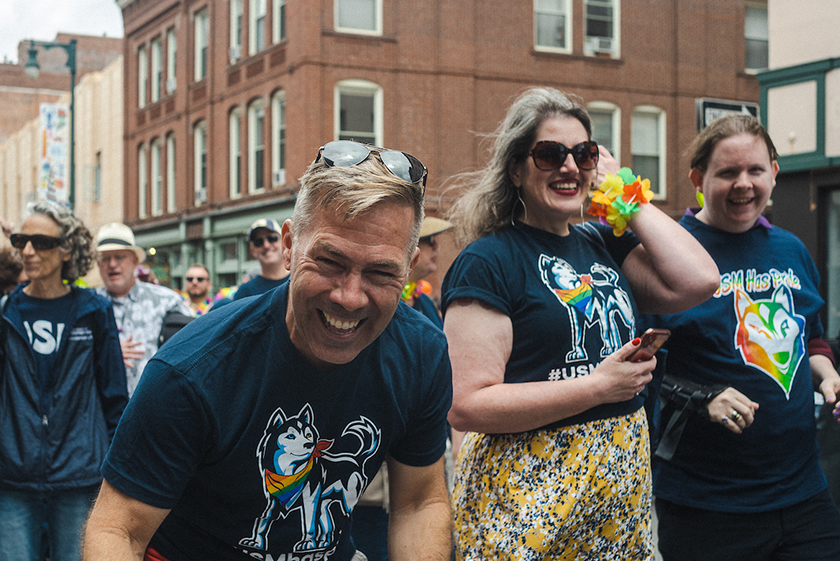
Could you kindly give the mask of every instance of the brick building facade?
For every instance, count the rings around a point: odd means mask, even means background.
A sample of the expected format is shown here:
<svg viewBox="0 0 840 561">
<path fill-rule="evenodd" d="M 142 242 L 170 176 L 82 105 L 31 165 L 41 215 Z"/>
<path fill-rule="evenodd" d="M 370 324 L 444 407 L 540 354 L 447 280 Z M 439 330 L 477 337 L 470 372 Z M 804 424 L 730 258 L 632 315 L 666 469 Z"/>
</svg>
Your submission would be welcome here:
<svg viewBox="0 0 840 561">
<path fill-rule="evenodd" d="M 200 260 L 209 266 L 217 287 L 236 283 L 240 274 L 255 264 L 247 256 L 245 232 L 252 219 L 268 215 L 280 221 L 291 214 L 297 180 L 325 141 L 350 137 L 412 152 L 428 166 L 427 213 L 440 215 L 448 201 L 443 185 L 448 177 L 483 165 L 486 154 L 482 133 L 493 132 L 514 97 L 531 85 L 548 85 L 582 96 L 595 120 L 596 140 L 609 146 L 622 163 L 654 179 L 658 190 L 657 203 L 677 217 L 694 199 L 683 151 L 696 132 L 696 100 L 703 98 L 758 102 L 760 89 L 750 66 L 750 8 L 766 12 L 766 3 L 737 0 L 653 0 L 643 3 L 627 0 L 480 1 L 374 0 L 116 0 L 123 12 L 125 31 L 125 214 L 144 246 L 155 246 L 154 264 L 159 275 L 176 286 L 189 263 Z M 443 270 L 457 252 L 444 236 Z"/>
</svg>

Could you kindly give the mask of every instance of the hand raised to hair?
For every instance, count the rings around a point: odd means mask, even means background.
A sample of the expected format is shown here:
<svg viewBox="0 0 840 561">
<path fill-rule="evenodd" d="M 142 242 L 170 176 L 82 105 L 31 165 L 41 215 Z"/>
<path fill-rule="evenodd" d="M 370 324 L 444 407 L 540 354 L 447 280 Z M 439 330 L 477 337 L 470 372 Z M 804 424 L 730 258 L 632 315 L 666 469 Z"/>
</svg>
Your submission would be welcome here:
<svg viewBox="0 0 840 561">
<path fill-rule="evenodd" d="M 595 187 L 599 186 L 604 180 L 607 173 L 617 174 L 621 166 L 605 146 L 599 145 L 599 150 L 600 154 L 597 169 L 597 175 L 593 179 Z"/>
<path fill-rule="evenodd" d="M 14 224 L 0 217 L 0 229 L 2 229 L 4 235 L 8 238 L 14 233 Z"/>
</svg>

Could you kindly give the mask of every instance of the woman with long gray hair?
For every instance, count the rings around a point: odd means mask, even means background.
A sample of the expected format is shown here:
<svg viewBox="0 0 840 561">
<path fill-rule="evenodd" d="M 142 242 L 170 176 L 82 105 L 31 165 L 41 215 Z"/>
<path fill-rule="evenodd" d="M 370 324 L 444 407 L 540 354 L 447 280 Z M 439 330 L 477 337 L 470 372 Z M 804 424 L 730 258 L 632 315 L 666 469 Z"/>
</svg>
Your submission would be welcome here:
<svg viewBox="0 0 840 561">
<path fill-rule="evenodd" d="M 0 507 L 0 561 L 40 560 L 45 528 L 51 561 L 80 560 L 81 528 L 101 480 L 99 469 L 127 400 L 125 373 L 111 303 L 88 289 L 76 287 L 73 282 L 92 268 L 93 256 L 90 231 L 64 206 L 43 202 L 33 205 L 19 232 L 10 235 L 12 246 L 19 250 L 28 279 L 2 300 L 2 368 L 0 375 Z"/>
<path fill-rule="evenodd" d="M 629 358 L 639 346 L 635 321 L 641 311 L 681 311 L 711 296 L 720 282 L 716 266 L 699 244 L 652 204 L 642 204 L 630 222 L 632 235 L 592 222 L 576 224 L 592 185 L 604 171 L 619 171 L 614 159 L 591 140 L 590 118 L 581 103 L 552 88 L 534 88 L 520 95 L 496 133 L 490 162 L 485 169 L 459 178 L 464 193 L 450 215 L 461 241 L 468 243 L 448 272 L 443 285 L 444 331 L 448 337 L 453 373 L 453 404 L 448 418 L 453 428 L 468 432 L 459 455 L 453 499 L 457 555 L 461 559 L 653 559 L 648 431 L 640 394 L 650 380 L 656 359 L 633 361 Z"/>
</svg>

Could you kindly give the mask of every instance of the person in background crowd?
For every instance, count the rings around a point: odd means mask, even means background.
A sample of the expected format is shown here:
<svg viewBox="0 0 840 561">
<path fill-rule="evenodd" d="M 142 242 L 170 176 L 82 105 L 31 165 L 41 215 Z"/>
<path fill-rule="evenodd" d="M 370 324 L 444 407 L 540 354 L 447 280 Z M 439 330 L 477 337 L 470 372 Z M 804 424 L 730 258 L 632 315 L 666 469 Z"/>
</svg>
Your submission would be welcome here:
<svg viewBox="0 0 840 561">
<path fill-rule="evenodd" d="M 187 271 L 185 277 L 185 291 L 182 295 L 189 306 L 192 313 L 195 317 L 202 315 L 209 311 L 214 304 L 214 298 L 211 296 L 212 284 L 209 271 L 203 264 L 195 263 L 190 266 Z"/>
<path fill-rule="evenodd" d="M 259 275 L 241 284 L 232 298 L 238 300 L 245 297 L 264 293 L 286 282 L 289 273 L 284 264 L 280 244 L 280 228 L 274 220 L 265 218 L 254 221 L 249 231 L 249 253 L 260 262 L 260 271 Z"/>
<path fill-rule="evenodd" d="M 114 560 L 150 558 L 183 561 L 190 559 L 358 559 L 347 531 L 348 518 L 362 492 L 387 456 L 391 492 L 390 559 L 445 559 L 449 553 L 450 514 L 444 477 L 445 419 L 451 396 L 451 375 L 444 336 L 424 318 L 398 303 L 415 257 L 423 210 L 425 168 L 414 156 L 344 140 L 325 144 L 302 178 L 293 216 L 282 228 L 282 253 L 291 281 L 269 292 L 234 303 L 195 320 L 170 341 L 149 365 L 125 413 L 103 467 L 104 483 L 86 528 L 85 558 Z"/>
<path fill-rule="evenodd" d="M 358 550 L 363 552 L 370 561 L 387 561 L 388 557 L 387 546 L 389 506 L 387 465 L 384 464 L 361 498 L 351 517 L 351 533 Z M 443 325 L 440 314 L 434 302 L 430 297 L 431 285 L 423 279 L 437 271 L 438 243 L 434 237 L 452 228 L 452 224 L 448 221 L 433 217 L 426 216 L 422 224 L 418 246 L 419 253 L 401 297 L 402 301 L 424 315 L 438 328 L 442 330 Z M 451 461 L 447 455 L 447 474 L 451 471 Z"/>
<path fill-rule="evenodd" d="M 28 279 L 4 299 L 2 329 L 2 370 L 0 380 L 0 561 L 35 561 L 43 558 L 44 533 L 51 561 L 79 561 L 82 525 L 101 480 L 99 469 L 128 398 L 116 324 L 109 302 L 93 291 L 75 286 L 74 281 L 92 268 L 93 254 L 90 231 L 65 207 L 49 203 L 32 204 L 19 232 L 10 235 L 11 244 L 19 250 Z"/>
<path fill-rule="evenodd" d="M 0 249 L 0 295 L 9 293 L 21 282 L 28 280 L 23 270 L 24 266 L 19 254 L 14 248 L 9 247 Z"/>
<path fill-rule="evenodd" d="M 134 275 L 136 266 L 145 259 L 145 251 L 136 245 L 134 235 L 128 226 L 118 223 L 110 223 L 101 227 L 96 237 L 97 263 L 104 286 L 97 287 L 96 291 L 110 300 L 120 332 L 121 347 L 125 364 L 129 395 L 131 396 L 148 361 L 158 349 L 158 340 L 166 313 L 172 311 L 191 316 L 192 312 L 178 293 L 166 287 L 138 281 Z"/>
<path fill-rule="evenodd" d="M 590 221 L 576 226 L 601 162 L 604 170 L 618 170 L 615 161 L 592 141 L 589 115 L 580 103 L 551 88 L 532 88 L 518 97 L 497 131 L 491 161 L 485 169 L 461 176 L 465 191 L 451 212 L 459 239 L 472 242 L 458 256 L 445 277 L 442 289 L 442 306 L 453 371 L 453 404 L 448 417 L 453 429 L 467 431 L 458 459 L 453 496 L 457 556 L 461 559 L 653 559 L 648 428 L 641 393 L 650 379 L 656 360 L 630 361 L 639 344 L 635 329 L 638 311 L 679 311 L 708 299 L 720 283 L 716 266 L 700 245 L 652 203 L 619 209 L 630 223 L 632 234 Z M 647 199 L 641 182 L 636 194 Z"/>
<path fill-rule="evenodd" d="M 671 405 L 663 409 L 663 422 L 671 426 L 669 409 L 694 409 L 696 414 L 684 414 L 681 434 L 667 430 L 660 441 L 653 474 L 660 550 L 664 560 L 746 559 L 757 561 L 785 559 L 840 560 L 840 513 L 832 502 L 819 460 L 814 413 L 814 390 L 836 406 L 840 380 L 823 342 L 819 311 L 823 305 L 816 266 L 801 240 L 762 217 L 776 182 L 778 154 L 766 129 L 753 116 L 731 115 L 716 120 L 698 134 L 689 149 L 691 168 L 688 176 L 697 190 L 702 209 L 689 209 L 680 224 L 710 252 L 721 272 L 721 283 L 713 298 L 685 312 L 657 317 L 650 323 L 670 329 L 665 377 L 660 394 Z"/>
</svg>

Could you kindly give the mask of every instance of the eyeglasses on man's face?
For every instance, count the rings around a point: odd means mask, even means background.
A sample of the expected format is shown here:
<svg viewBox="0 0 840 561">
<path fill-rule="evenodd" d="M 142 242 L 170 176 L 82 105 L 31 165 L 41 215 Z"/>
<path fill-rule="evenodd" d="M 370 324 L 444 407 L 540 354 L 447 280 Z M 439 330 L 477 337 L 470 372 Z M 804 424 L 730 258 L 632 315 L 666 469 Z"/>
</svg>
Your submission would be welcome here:
<svg viewBox="0 0 840 561">
<path fill-rule="evenodd" d="M 133 256 L 133 254 L 127 252 L 123 253 L 122 252 L 118 253 L 101 253 L 97 255 L 96 259 L 97 263 L 101 265 L 105 265 L 110 264 L 112 260 L 121 265 Z"/>
</svg>

